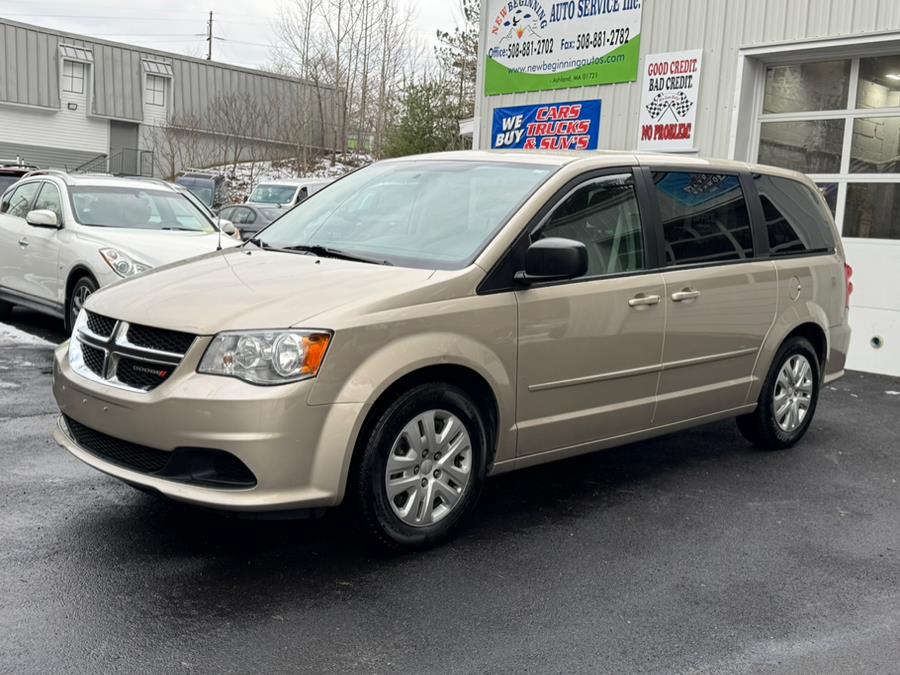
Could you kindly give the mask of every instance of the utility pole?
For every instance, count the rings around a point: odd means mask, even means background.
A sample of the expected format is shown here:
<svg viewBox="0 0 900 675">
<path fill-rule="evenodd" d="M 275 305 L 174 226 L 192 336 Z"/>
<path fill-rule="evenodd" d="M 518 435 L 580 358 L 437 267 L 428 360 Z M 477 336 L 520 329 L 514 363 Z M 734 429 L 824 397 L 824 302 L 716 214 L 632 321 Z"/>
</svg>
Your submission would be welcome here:
<svg viewBox="0 0 900 675">
<path fill-rule="evenodd" d="M 209 18 L 207 28 L 207 33 L 208 51 L 207 60 L 212 60 L 213 34 L 213 11 L 209 11 Z"/>
</svg>

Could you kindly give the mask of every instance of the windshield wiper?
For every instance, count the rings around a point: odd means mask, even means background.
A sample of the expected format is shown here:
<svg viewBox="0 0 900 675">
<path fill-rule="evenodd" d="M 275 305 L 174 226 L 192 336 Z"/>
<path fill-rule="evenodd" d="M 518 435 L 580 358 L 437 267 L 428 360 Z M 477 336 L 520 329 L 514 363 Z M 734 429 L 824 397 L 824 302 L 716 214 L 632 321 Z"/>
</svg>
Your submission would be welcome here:
<svg viewBox="0 0 900 675">
<path fill-rule="evenodd" d="M 318 256 L 372 264 L 391 266 L 393 265 L 388 260 L 371 258 L 349 253 L 336 249 L 319 245 L 295 245 L 282 248 L 281 250 L 308 253 Z"/>
</svg>

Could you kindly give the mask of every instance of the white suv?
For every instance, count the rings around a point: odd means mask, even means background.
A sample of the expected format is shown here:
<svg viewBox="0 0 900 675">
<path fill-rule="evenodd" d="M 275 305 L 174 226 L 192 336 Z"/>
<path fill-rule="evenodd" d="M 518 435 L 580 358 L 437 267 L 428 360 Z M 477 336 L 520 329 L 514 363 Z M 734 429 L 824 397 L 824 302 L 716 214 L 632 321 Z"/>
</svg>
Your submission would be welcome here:
<svg viewBox="0 0 900 675">
<path fill-rule="evenodd" d="M 32 172 L 6 190 L 0 198 L 0 319 L 8 315 L 13 305 L 20 305 L 63 318 L 69 328 L 88 295 L 101 287 L 152 268 L 239 244 L 235 239 L 221 234 L 212 219 L 171 186 L 157 180 L 69 174 L 48 170 Z"/>
<path fill-rule="evenodd" d="M 292 207 L 303 202 L 309 197 L 333 183 L 335 179 L 329 178 L 327 179 L 285 179 L 260 183 L 252 192 L 246 203 L 252 205 Z"/>
</svg>

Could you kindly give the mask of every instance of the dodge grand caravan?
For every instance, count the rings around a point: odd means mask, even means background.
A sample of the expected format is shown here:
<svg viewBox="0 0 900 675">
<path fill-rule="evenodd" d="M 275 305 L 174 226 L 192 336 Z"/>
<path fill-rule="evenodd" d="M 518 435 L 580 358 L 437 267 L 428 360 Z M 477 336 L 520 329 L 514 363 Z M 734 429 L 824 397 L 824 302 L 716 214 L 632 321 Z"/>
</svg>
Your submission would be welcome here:
<svg viewBox="0 0 900 675">
<path fill-rule="evenodd" d="M 386 548 L 419 548 L 446 538 L 471 511 L 487 476 L 732 417 L 750 442 L 766 448 L 788 448 L 802 438 L 813 418 L 821 385 L 842 375 L 848 343 L 849 270 L 829 210 L 813 184 L 801 175 L 767 167 L 685 158 L 619 154 L 563 155 L 465 152 L 383 161 L 345 177 L 237 248 L 147 273 L 90 296 L 68 342 L 56 351 L 54 392 L 62 413 L 54 438 L 79 459 L 132 485 L 192 504 L 242 512 L 309 512 L 350 502 L 367 537 Z"/>
</svg>

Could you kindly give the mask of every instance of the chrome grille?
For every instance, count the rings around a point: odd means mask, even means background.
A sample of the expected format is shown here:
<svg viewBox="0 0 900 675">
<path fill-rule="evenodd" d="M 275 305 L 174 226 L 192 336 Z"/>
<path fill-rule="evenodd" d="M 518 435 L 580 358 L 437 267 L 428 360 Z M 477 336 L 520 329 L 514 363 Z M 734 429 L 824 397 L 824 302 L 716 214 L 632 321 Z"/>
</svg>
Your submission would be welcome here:
<svg viewBox="0 0 900 675">
<path fill-rule="evenodd" d="M 90 371 L 97 375 L 102 376 L 104 372 L 105 358 L 105 352 L 101 350 L 86 344 L 82 344 L 84 363 Z"/>
<path fill-rule="evenodd" d="M 136 346 L 172 353 L 182 354 L 186 353 L 195 339 L 194 335 L 176 331 L 161 329 L 147 326 L 131 324 L 128 329 L 127 336 L 129 341 Z"/>
<path fill-rule="evenodd" d="M 115 320 L 110 318 L 99 315 L 92 312 L 87 312 L 87 325 L 89 330 L 98 336 L 107 337 L 111 336 L 115 327 Z"/>
<path fill-rule="evenodd" d="M 87 320 L 80 324 L 73 337 L 80 344 L 81 358 L 72 359 L 72 368 L 85 377 L 121 388 L 144 392 L 150 391 L 166 381 L 180 363 L 197 336 L 190 334 L 120 321 L 92 313 L 87 313 Z"/>
</svg>

